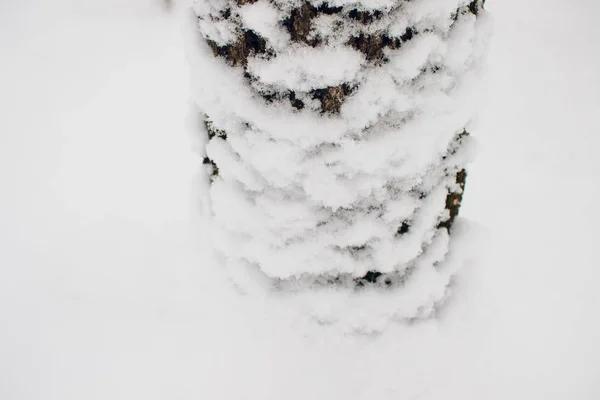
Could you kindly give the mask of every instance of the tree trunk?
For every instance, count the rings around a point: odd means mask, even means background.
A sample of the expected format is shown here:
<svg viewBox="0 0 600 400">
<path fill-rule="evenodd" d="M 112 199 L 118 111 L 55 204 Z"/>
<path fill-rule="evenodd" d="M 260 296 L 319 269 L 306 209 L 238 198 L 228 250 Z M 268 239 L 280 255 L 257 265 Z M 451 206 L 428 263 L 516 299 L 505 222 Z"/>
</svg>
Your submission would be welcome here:
<svg viewBox="0 0 600 400">
<path fill-rule="evenodd" d="M 197 0 L 195 7 L 202 36 L 226 75 L 227 84 L 205 88 L 215 101 L 202 104 L 209 138 L 205 163 L 211 165 L 213 213 L 224 234 L 224 254 L 256 266 L 275 281 L 303 280 L 328 284 L 397 284 L 405 281 L 420 263 L 438 263 L 447 253 L 448 236 L 460 208 L 465 187 L 469 137 L 466 129 L 471 105 L 461 101 L 476 54 L 475 24 L 484 1 L 428 1 L 370 1 Z M 240 100 L 230 92 L 240 89 Z"/>
</svg>

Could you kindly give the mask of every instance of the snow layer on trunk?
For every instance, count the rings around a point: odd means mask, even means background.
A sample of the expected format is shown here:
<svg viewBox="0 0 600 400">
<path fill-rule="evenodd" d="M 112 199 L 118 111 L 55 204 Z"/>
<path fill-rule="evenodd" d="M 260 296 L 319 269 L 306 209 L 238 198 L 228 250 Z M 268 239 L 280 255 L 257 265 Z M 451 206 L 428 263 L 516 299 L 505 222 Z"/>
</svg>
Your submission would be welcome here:
<svg viewBox="0 0 600 400">
<path fill-rule="evenodd" d="M 345 285 L 370 273 L 388 274 L 385 283 L 394 287 L 403 301 L 394 302 L 398 314 L 408 318 L 426 314 L 444 297 L 455 268 L 443 266 L 450 245 L 444 222 L 450 218 L 446 205 L 449 192 L 461 192 L 455 177 L 472 158 L 472 139 L 464 134 L 476 106 L 479 66 L 488 27 L 483 10 L 477 18 L 464 2 L 369 2 L 313 3 L 313 7 L 341 7 L 326 15 L 316 16 L 310 30 L 300 31 L 296 25 L 286 31 L 298 13 L 318 10 L 298 1 L 290 8 L 281 3 L 260 1 L 242 5 L 212 6 L 210 1 L 198 0 L 188 31 L 188 51 L 195 101 L 206 117 L 211 138 L 205 152 L 215 167 L 210 189 L 214 246 L 234 270 L 251 268 L 266 276 L 267 287 L 285 288 L 290 285 L 339 284 Z M 351 41 L 369 34 L 388 42 L 376 55 Z M 348 14 L 379 11 L 371 24 L 357 23 Z M 225 44 L 220 28 L 234 23 L 237 36 Z M 392 36 L 399 20 L 413 25 L 396 38 Z M 339 107 L 327 107 L 339 98 Z"/>
</svg>

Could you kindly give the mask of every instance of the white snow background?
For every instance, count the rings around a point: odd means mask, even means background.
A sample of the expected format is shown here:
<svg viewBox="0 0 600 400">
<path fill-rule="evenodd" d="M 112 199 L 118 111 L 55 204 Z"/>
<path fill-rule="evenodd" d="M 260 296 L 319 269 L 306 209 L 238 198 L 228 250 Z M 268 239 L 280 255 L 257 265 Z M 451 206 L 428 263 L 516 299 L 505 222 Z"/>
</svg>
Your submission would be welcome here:
<svg viewBox="0 0 600 400">
<path fill-rule="evenodd" d="M 0 400 L 131 399 L 281 400 L 298 399 L 600 399 L 600 258 L 595 246 L 598 241 L 600 178 L 598 111 L 600 106 L 600 30 L 596 21 L 600 6 L 595 1 L 488 0 L 487 8 L 495 19 L 495 35 L 491 45 L 486 93 L 476 131 L 481 151 L 471 169 L 461 215 L 463 228 L 482 238 L 472 245 L 473 261 L 462 269 L 452 301 L 437 320 L 393 326 L 376 335 L 351 334 L 289 318 L 277 299 L 239 295 L 209 255 L 197 193 L 206 182 L 199 175 L 201 161 L 187 132 L 189 85 L 177 6 L 168 12 L 159 0 L 19 0 L 2 0 L 0 12 Z"/>
</svg>

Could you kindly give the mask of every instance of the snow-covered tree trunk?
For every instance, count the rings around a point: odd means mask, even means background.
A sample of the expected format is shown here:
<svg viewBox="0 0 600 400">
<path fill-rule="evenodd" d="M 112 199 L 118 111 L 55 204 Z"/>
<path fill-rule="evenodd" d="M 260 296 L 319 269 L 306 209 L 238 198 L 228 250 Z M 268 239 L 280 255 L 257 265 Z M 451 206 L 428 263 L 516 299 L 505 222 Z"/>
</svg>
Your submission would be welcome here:
<svg viewBox="0 0 600 400">
<path fill-rule="evenodd" d="M 395 285 L 406 281 L 414 271 L 424 265 L 431 267 L 443 260 L 448 250 L 449 234 L 462 201 L 470 143 L 467 127 L 474 107 L 470 96 L 471 78 L 478 56 L 477 18 L 483 11 L 484 0 L 196 0 L 194 8 L 204 45 L 211 53 L 195 71 L 197 102 L 205 115 L 208 136 L 205 163 L 211 165 L 211 197 L 218 248 L 227 257 L 256 267 L 274 281 L 361 285 L 368 283 Z"/>
</svg>

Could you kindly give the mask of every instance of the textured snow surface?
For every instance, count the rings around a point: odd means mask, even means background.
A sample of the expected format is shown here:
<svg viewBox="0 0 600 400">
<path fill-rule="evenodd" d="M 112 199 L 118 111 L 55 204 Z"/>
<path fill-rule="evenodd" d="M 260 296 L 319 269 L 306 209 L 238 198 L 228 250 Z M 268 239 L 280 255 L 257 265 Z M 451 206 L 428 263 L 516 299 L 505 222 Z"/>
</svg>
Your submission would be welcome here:
<svg viewBox="0 0 600 400">
<path fill-rule="evenodd" d="M 211 1 L 199 0 L 190 19 L 188 48 L 194 99 L 213 127 L 226 133 L 226 141 L 216 135 L 206 146 L 206 155 L 217 165 L 219 173 L 210 189 L 214 247 L 223 254 L 235 275 L 240 268 L 257 268 L 270 278 L 299 281 L 334 277 L 363 277 L 369 270 L 408 276 L 427 260 L 440 264 L 429 276 L 431 287 L 421 281 L 415 284 L 423 305 L 410 296 L 404 302 L 395 300 L 396 317 L 410 319 L 432 310 L 432 303 L 443 299 L 455 268 L 443 264 L 449 243 L 445 230 L 436 227 L 448 217 L 445 204 L 448 191 L 455 191 L 455 176 L 472 157 L 472 138 L 457 139 L 469 124 L 477 103 L 477 85 L 484 45 L 488 35 L 488 17 L 482 13 L 478 19 L 466 9 L 467 2 L 450 2 L 452 9 L 438 1 L 418 1 L 410 4 L 396 3 L 393 10 L 379 2 L 342 2 L 329 5 L 350 5 L 360 10 L 381 7 L 391 12 L 373 25 L 382 32 L 392 30 L 396 16 L 406 15 L 410 24 L 423 31 L 398 49 L 384 51 L 390 62 L 378 67 L 368 63 L 364 54 L 346 45 L 350 38 L 374 27 L 354 23 L 336 30 L 335 16 L 326 16 L 314 24 L 327 44 L 314 48 L 302 43 L 290 43 L 284 48 L 283 22 L 290 12 L 281 2 L 268 3 L 264 1 L 238 7 L 232 4 L 227 18 Z M 222 58 L 216 58 L 202 36 L 221 44 L 220 38 L 209 34 L 230 22 L 265 34 L 266 44 L 276 50 L 276 56 L 256 55 L 249 58 L 246 72 L 240 66 L 228 68 Z M 310 100 L 309 92 L 345 84 L 354 89 L 338 115 L 320 115 L 318 100 Z M 282 94 L 292 90 L 308 104 L 300 111 L 287 102 L 266 102 L 259 94 L 273 90 Z M 397 235 L 398 229 L 409 222 L 410 231 Z M 402 287 L 402 299 L 412 290 Z M 245 72 L 259 81 L 248 80 Z"/>
<path fill-rule="evenodd" d="M 202 126 L 200 117 L 192 112 L 187 117 L 189 89 L 177 4 L 165 15 L 162 3 L 143 0 L 64 0 L 49 2 L 26 0 L 0 4 L 0 60 L 0 88 L 0 326 L 0 399 L 5 400 L 157 399 L 366 400 L 380 399 L 471 400 L 595 400 L 600 398 L 599 255 L 597 249 L 597 200 L 600 193 L 597 118 L 600 101 L 600 51 L 593 41 L 598 37 L 598 3 L 584 0 L 565 8 L 564 0 L 486 1 L 495 21 L 485 96 L 476 126 L 481 151 L 472 165 L 463 209 L 449 250 L 460 262 L 450 302 L 434 320 L 397 323 L 390 314 L 395 294 L 342 292 L 287 295 L 256 290 L 237 291 L 221 261 L 212 254 L 209 229 L 197 202 L 208 185 L 187 133 Z M 284 209 L 272 207 L 270 212 L 305 219 L 303 204 L 287 204 Z M 415 206 L 408 201 L 387 209 L 392 220 Z M 203 153 L 203 143 L 192 144 L 195 152 Z"/>
</svg>

